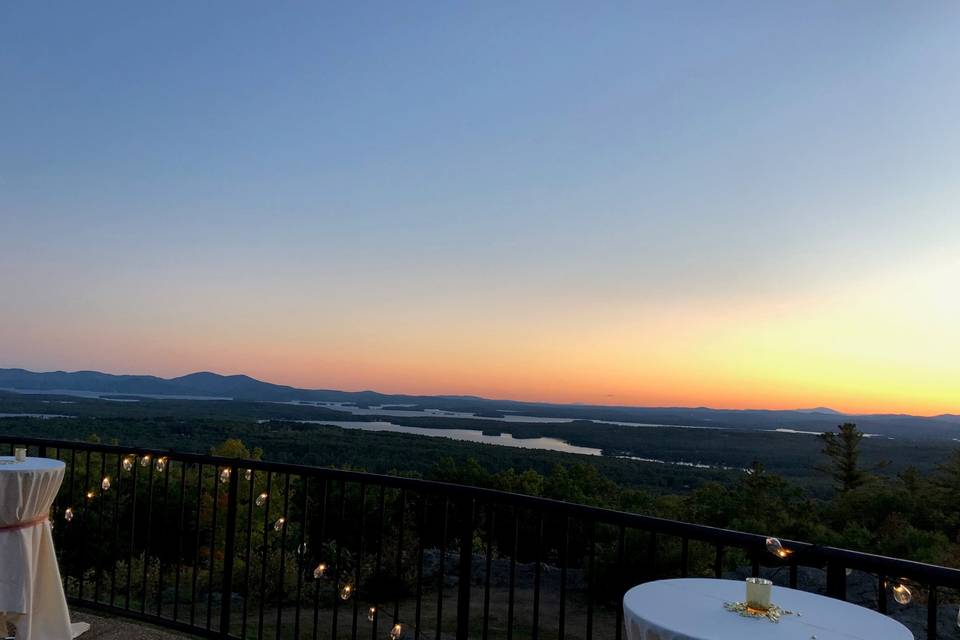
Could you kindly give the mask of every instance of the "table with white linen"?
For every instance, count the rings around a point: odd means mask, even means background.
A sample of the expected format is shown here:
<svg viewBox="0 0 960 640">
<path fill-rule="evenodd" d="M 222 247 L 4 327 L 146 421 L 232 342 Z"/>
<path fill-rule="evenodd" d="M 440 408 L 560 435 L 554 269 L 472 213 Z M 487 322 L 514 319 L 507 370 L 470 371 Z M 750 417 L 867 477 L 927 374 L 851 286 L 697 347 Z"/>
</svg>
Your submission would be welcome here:
<svg viewBox="0 0 960 640">
<path fill-rule="evenodd" d="M 71 625 L 53 544 L 52 530 L 48 515 L 64 477 L 65 466 L 62 461 L 43 458 L 27 458 L 19 463 L 11 456 L 0 456 L 0 624 L 6 619 L 17 627 L 16 640 L 70 640 L 90 628 L 85 622 Z"/>
<path fill-rule="evenodd" d="M 913 634 L 899 622 L 874 611 L 839 600 L 783 587 L 773 586 L 771 603 L 801 615 L 783 615 L 778 623 L 762 618 L 745 617 L 724 608 L 725 602 L 742 602 L 745 598 L 745 583 L 741 581 L 710 579 L 677 579 L 651 582 L 634 587 L 626 593 L 623 602 L 627 640 L 812 640 L 914 640 Z"/>
</svg>

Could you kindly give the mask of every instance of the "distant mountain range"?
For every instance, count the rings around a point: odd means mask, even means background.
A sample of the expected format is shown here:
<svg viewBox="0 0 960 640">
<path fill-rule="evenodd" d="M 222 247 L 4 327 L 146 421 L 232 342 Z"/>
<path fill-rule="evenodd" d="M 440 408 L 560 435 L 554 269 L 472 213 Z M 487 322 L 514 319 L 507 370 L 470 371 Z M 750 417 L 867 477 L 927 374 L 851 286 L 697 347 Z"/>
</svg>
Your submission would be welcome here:
<svg viewBox="0 0 960 640">
<path fill-rule="evenodd" d="M 23 369 L 0 369 L 0 390 L 54 394 L 80 394 L 98 396 L 124 395 L 153 397 L 210 398 L 270 402 L 343 403 L 363 408 L 403 405 L 411 409 L 432 410 L 471 413 L 478 417 L 502 418 L 506 414 L 536 418 L 557 418 L 742 429 L 787 429 L 816 432 L 832 430 L 842 421 L 854 421 L 865 432 L 892 437 L 960 439 L 960 415 L 948 414 L 928 417 L 894 414 L 847 415 L 826 407 L 791 410 L 738 410 L 672 407 L 642 407 L 543 403 L 488 399 L 472 396 L 423 396 L 386 394 L 370 391 L 311 390 L 264 382 L 245 375 L 222 375 L 210 372 L 199 372 L 169 379 L 146 375 L 116 375 L 94 371 L 57 372 L 33 372 Z"/>
</svg>

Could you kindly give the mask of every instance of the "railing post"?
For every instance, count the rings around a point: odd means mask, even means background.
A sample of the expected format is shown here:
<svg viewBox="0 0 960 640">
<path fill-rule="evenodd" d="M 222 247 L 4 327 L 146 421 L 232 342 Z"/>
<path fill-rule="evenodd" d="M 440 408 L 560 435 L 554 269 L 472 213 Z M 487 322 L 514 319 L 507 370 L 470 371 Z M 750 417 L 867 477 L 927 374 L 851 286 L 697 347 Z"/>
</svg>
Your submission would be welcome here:
<svg viewBox="0 0 960 640">
<path fill-rule="evenodd" d="M 220 636 L 224 638 L 229 637 L 231 618 L 232 586 L 236 531 L 238 482 L 239 470 L 238 464 L 234 463 L 230 467 L 230 477 L 228 487 L 228 498 L 224 552 L 223 575 L 221 597 L 220 626 Z M 218 482 L 218 474 L 214 473 L 214 483 Z M 213 535 L 217 535 L 214 530 Z M 210 562 L 214 562 L 213 557 Z"/>
<path fill-rule="evenodd" d="M 826 581 L 827 595 L 835 599 L 846 600 L 846 570 L 844 566 L 835 560 L 832 560 L 827 562 L 826 571 Z"/>
<path fill-rule="evenodd" d="M 458 600 L 456 640 L 467 640 L 469 635 L 469 623 L 472 571 L 472 554 L 474 526 L 474 501 L 466 498 L 461 504 L 460 551 L 458 579 Z"/>
</svg>

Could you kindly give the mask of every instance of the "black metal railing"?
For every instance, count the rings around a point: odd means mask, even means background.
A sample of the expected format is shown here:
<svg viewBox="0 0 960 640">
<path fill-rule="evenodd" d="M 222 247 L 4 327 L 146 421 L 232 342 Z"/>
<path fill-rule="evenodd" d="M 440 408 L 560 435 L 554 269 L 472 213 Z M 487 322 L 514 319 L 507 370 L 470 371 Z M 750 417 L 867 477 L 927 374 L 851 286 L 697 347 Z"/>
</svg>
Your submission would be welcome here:
<svg viewBox="0 0 960 640">
<path fill-rule="evenodd" d="M 960 588 L 960 570 L 783 539 L 784 558 L 771 553 L 763 536 L 467 486 L 342 470 L 86 443 L 0 436 L 1 445 L 27 444 L 31 454 L 64 460 L 67 473 L 51 512 L 62 577 L 71 603 L 146 621 L 204 637 L 229 638 L 458 638 L 617 638 L 623 635 L 621 596 L 633 584 L 666 577 L 772 574 L 788 586 L 819 590 L 844 600 L 852 575 L 873 585 L 864 603 L 890 615 L 905 607 L 927 610 L 919 635 L 934 639 Z"/>
</svg>

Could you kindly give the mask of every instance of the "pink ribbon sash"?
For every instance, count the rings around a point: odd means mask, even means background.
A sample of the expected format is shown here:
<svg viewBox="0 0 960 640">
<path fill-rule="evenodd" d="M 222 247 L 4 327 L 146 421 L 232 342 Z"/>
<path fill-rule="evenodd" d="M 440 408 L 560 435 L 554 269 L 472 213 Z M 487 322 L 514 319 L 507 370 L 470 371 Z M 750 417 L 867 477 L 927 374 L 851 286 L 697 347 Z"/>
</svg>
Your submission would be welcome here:
<svg viewBox="0 0 960 640">
<path fill-rule="evenodd" d="M 19 530 L 36 526 L 48 520 L 48 516 L 44 515 L 32 519 L 23 521 L 9 525 L 0 525 L 0 532 Z"/>
</svg>

